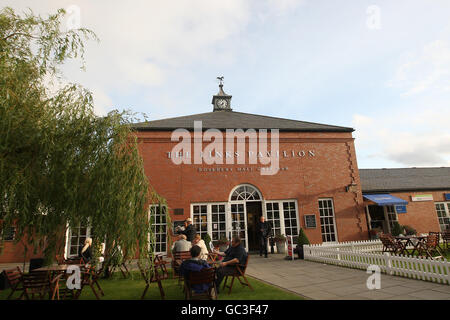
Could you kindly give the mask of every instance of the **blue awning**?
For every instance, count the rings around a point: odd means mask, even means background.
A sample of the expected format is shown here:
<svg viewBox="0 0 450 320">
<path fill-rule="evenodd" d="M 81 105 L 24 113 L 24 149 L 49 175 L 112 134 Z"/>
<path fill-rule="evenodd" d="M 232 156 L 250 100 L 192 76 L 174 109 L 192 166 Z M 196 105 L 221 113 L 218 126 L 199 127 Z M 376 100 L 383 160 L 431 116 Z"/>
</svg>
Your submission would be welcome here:
<svg viewBox="0 0 450 320">
<path fill-rule="evenodd" d="M 389 194 L 366 194 L 362 196 L 367 199 L 376 203 L 381 206 L 390 205 L 405 205 L 409 202 L 399 198 L 398 198 Z"/>
</svg>

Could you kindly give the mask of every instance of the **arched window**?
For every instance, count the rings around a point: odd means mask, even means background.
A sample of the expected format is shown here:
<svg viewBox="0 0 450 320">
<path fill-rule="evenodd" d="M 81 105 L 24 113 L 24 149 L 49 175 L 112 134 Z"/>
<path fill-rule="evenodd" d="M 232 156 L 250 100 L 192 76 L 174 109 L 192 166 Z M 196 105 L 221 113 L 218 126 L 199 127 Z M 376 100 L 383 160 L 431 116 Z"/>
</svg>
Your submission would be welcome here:
<svg viewBox="0 0 450 320">
<path fill-rule="evenodd" d="M 261 197 L 257 189 L 251 186 L 247 185 L 244 185 L 239 187 L 232 193 L 231 197 L 231 201 L 257 201 L 261 200 Z"/>
</svg>

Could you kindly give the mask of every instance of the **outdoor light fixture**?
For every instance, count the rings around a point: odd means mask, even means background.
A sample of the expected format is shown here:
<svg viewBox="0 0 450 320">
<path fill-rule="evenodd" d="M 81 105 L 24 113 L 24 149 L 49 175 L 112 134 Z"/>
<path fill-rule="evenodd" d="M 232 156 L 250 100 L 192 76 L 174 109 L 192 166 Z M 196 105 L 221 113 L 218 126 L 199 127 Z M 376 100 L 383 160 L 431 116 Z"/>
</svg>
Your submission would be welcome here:
<svg viewBox="0 0 450 320">
<path fill-rule="evenodd" d="M 357 184 L 353 181 L 352 183 L 347 186 L 346 187 L 346 192 L 356 192 L 357 190 Z"/>
</svg>

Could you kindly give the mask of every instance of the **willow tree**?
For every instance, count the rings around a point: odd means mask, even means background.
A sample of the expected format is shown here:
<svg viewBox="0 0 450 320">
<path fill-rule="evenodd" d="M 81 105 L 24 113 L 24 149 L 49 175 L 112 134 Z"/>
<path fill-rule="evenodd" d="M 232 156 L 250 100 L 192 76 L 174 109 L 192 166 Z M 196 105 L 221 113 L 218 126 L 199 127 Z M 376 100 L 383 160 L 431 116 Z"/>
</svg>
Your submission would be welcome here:
<svg viewBox="0 0 450 320">
<path fill-rule="evenodd" d="M 10 7 L 0 10 L 0 220 L 3 226 L 14 225 L 16 229 L 16 241 L 23 240 L 33 248 L 43 248 L 46 257 L 51 258 L 62 249 L 66 227 L 92 226 L 94 233 L 94 242 L 106 242 L 106 249 L 111 251 L 120 247 L 132 256 L 137 249 L 146 250 L 150 228 L 146 206 L 149 200 L 149 187 L 138 150 L 137 141 L 130 124 L 134 116 L 128 112 L 114 111 L 103 117 L 95 116 L 92 96 L 89 91 L 75 84 L 70 84 L 55 92 L 47 85 L 62 76 L 60 66 L 68 59 L 79 58 L 84 66 L 84 40 L 97 39 L 93 32 L 87 29 L 63 30 L 64 9 L 45 18 L 29 12 L 19 16 Z"/>
</svg>

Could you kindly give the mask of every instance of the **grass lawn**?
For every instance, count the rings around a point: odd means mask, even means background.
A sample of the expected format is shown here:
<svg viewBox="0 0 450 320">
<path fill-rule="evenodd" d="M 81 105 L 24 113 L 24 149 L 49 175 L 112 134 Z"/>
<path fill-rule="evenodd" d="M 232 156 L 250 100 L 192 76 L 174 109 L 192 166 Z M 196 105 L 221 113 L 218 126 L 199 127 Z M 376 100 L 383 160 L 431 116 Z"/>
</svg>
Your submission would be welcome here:
<svg viewBox="0 0 450 320">
<path fill-rule="evenodd" d="M 450 248 L 446 249 L 447 248 L 440 249 L 441 253 L 442 251 L 443 258 L 447 260 L 448 261 L 450 261 Z M 416 250 L 414 253 L 414 256 L 418 256 L 418 252 Z M 410 250 L 407 250 L 409 255 L 411 253 L 412 249 L 408 249 Z M 439 254 L 435 252 L 433 255 L 434 256 L 438 256 Z"/>
<path fill-rule="evenodd" d="M 261 282 L 247 276 L 250 283 L 254 289 L 252 292 L 248 287 L 243 287 L 236 279 L 233 285 L 232 293 L 228 295 L 228 289 L 220 292 L 218 296 L 218 300 L 302 300 L 303 298 L 299 296 Z M 101 299 L 114 300 L 135 300 L 140 299 L 146 284 L 138 272 L 133 272 L 131 278 L 125 279 L 119 274 L 114 275 L 114 279 L 102 279 L 98 282 L 106 295 Z M 162 281 L 166 300 L 184 300 L 184 296 L 181 285 L 178 285 L 178 279 L 168 279 Z M 145 300 L 161 300 L 158 287 L 156 283 L 152 283 L 146 294 Z M 79 299 L 86 300 L 93 300 L 95 297 L 90 287 L 85 286 Z M 4 300 L 10 294 L 10 289 L 0 291 L 0 300 Z M 18 297 L 21 293 L 17 293 L 14 297 Z"/>
</svg>

